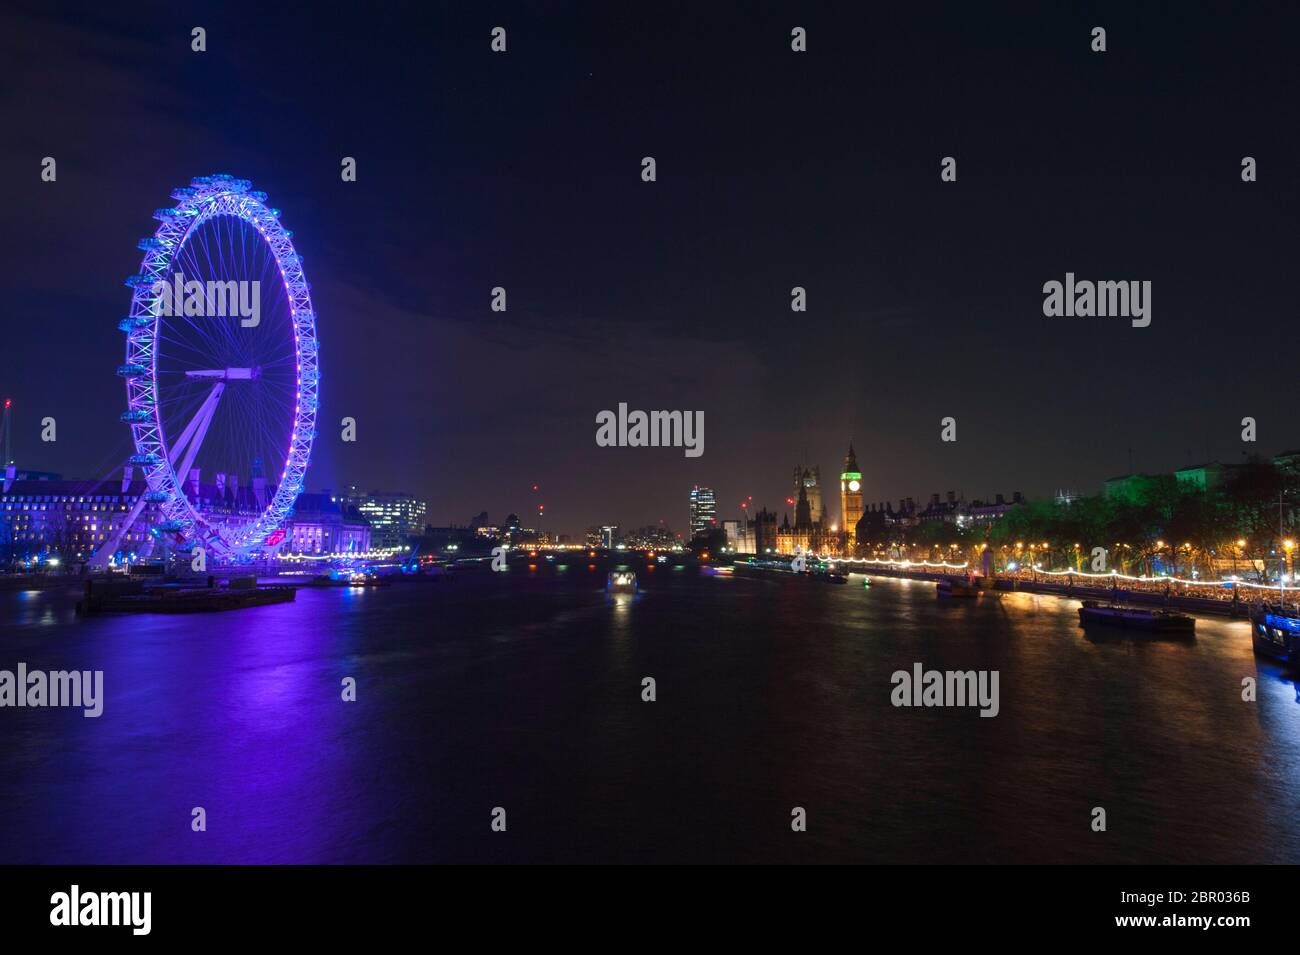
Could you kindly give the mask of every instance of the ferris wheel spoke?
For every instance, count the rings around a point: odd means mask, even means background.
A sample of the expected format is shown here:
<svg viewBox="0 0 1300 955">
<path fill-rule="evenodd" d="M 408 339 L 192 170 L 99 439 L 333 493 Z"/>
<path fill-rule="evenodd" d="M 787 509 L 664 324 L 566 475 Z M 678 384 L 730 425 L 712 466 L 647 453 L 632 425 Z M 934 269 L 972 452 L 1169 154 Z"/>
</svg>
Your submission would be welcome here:
<svg viewBox="0 0 1300 955">
<path fill-rule="evenodd" d="M 296 367 L 297 361 L 297 357 L 295 353 L 291 352 L 280 356 L 275 357 L 269 360 L 263 360 L 259 365 L 265 374 L 268 370 L 283 368 L 286 369 Z"/>
<path fill-rule="evenodd" d="M 211 240 L 207 228 L 198 228 L 186 258 L 190 271 L 197 281 L 206 281 L 210 275 L 213 281 L 247 281 L 247 270 L 233 268 L 230 260 L 224 253 L 227 243 L 222 234 L 226 220 L 238 221 L 229 216 L 217 215 L 209 221 L 217 235 Z M 239 355 L 241 344 L 235 333 L 235 323 L 225 320 L 230 316 L 209 316 L 207 322 L 202 326 L 195 325 L 196 329 L 209 338 L 219 338 L 232 354 Z"/>
<path fill-rule="evenodd" d="M 205 367 L 211 363 L 210 350 L 202 348 L 197 344 L 185 339 L 181 339 L 169 334 L 164 333 L 158 336 L 165 344 L 175 346 L 167 350 L 168 370 L 175 363 L 179 364 L 182 358 L 175 352 L 182 351 L 193 353 L 193 357 L 188 360 L 194 368 Z"/>
</svg>

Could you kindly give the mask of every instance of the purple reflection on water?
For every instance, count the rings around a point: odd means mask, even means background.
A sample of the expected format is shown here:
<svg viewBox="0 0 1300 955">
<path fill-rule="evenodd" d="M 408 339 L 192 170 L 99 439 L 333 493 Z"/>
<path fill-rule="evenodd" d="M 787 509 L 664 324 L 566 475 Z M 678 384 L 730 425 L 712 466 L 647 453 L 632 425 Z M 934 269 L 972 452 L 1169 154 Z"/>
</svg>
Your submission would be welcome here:
<svg viewBox="0 0 1300 955">
<path fill-rule="evenodd" d="M 824 586 L 799 579 L 647 574 L 638 595 L 606 595 L 603 574 L 484 574 L 477 577 L 368 589 L 302 590 L 296 602 L 222 614 L 75 618 L 70 595 L 0 593 L 0 668 L 104 669 L 104 716 L 86 720 L 78 710 L 0 710 L 0 862 L 868 861 L 913 862 L 1300 862 L 1300 816 L 1291 794 L 1300 768 L 1300 713 L 1294 675 L 1254 656 L 1245 623 L 1202 620 L 1194 640 L 1163 641 L 1082 631 L 1073 601 L 1021 593 L 997 601 L 939 602 L 931 586 L 881 579 L 869 588 Z M 950 710 L 899 710 L 890 705 L 891 673 L 917 661 L 932 669 L 998 669 L 1002 706 L 996 720 Z M 792 805 L 806 806 L 817 823 L 802 840 L 788 838 Z M 1095 804 L 1122 822 L 1097 840 L 1085 810 Z M 489 831 L 489 809 L 500 804 L 509 812 L 509 838 Z M 189 831 L 194 806 L 207 809 L 207 832 Z M 340 701 L 345 676 L 357 678 L 358 702 Z M 1240 699 L 1244 677 L 1258 679 L 1258 701 Z M 657 680 L 657 703 L 640 699 L 645 676 Z"/>
<path fill-rule="evenodd" d="M 22 826 L 0 828 L 0 855 L 5 861 L 112 862 L 305 862 L 339 858 L 340 846 L 328 820 L 341 810 L 351 814 L 376 794 L 357 783 L 355 723 L 367 701 L 342 702 L 341 681 L 350 671 L 352 629 L 344 624 L 357 598 L 337 591 L 303 591 L 296 602 L 221 614 L 108 616 L 78 621 L 63 596 L 47 593 L 19 595 L 15 626 L 6 628 L 1 666 L 12 669 L 20 659 L 31 669 L 103 669 L 105 708 L 99 719 L 85 719 L 79 710 L 9 710 L 5 735 L 18 746 L 9 755 L 0 794 Z M 191 810 L 198 805 L 207 810 L 207 832 L 191 832 Z"/>
</svg>

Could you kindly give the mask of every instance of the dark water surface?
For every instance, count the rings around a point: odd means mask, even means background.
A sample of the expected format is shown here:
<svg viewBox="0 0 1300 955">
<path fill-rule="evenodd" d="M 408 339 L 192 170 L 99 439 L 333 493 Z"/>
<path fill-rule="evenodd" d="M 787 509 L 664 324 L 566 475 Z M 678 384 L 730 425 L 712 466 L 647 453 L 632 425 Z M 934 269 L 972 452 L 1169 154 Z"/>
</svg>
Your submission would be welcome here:
<svg viewBox="0 0 1300 955">
<path fill-rule="evenodd" d="M 880 579 L 870 586 L 702 576 L 693 571 L 644 573 L 640 596 L 608 598 L 599 577 L 581 565 L 551 576 L 517 571 L 370 590 L 304 590 L 295 603 L 220 614 L 76 618 L 68 596 L 36 592 L 0 594 L 0 669 L 103 669 L 104 716 L 86 720 L 78 710 L 0 709 L 0 862 L 115 863 L 203 862 L 250 863 L 489 861 L 1300 862 L 1300 705 L 1292 678 L 1252 653 L 1246 624 L 1202 619 L 1191 642 L 1083 634 L 1072 601 L 1016 593 L 999 600 L 937 602 L 931 584 Z M 973 709 L 893 707 L 890 676 L 918 661 L 928 669 L 1000 670 L 1000 715 L 989 720 Z M 793 806 L 807 808 L 808 832 L 790 831 Z M 489 831 L 491 809 L 507 810 L 508 832 Z M 1258 678 L 1258 702 L 1241 701 L 1241 680 Z M 358 702 L 340 701 L 340 680 L 358 682 Z M 657 679 L 657 702 L 640 701 L 644 676 Z M 207 832 L 189 829 L 194 806 L 207 810 Z M 1107 832 L 1089 828 L 1094 806 L 1107 809 Z"/>
</svg>

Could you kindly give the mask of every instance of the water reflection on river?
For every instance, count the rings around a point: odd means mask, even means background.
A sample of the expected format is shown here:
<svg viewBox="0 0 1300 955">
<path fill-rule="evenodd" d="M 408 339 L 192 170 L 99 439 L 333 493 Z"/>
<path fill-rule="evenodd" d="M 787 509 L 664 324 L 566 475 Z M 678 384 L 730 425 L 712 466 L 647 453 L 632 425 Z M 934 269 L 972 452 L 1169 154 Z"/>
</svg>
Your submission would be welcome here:
<svg viewBox="0 0 1300 955">
<path fill-rule="evenodd" d="M 603 576 L 578 565 L 565 572 L 520 572 L 369 590 L 302 591 L 295 603 L 213 615 L 76 618 L 67 596 L 36 592 L 0 594 L 0 669 L 103 669 L 106 699 L 102 718 L 85 720 L 78 711 L 0 709 L 0 862 L 410 862 L 447 860 L 1300 862 L 1300 704 L 1294 679 L 1253 655 L 1244 623 L 1202 619 L 1192 641 L 1083 633 L 1072 601 L 1032 594 L 940 603 L 929 583 L 853 578 L 849 585 L 643 571 L 640 594 L 606 596 Z M 928 669 L 1000 670 L 1000 714 L 985 720 L 973 709 L 902 709 L 890 705 L 890 675 L 920 662 Z M 489 831 L 494 806 L 507 808 L 508 832 Z M 789 829 L 794 806 L 807 808 L 808 832 Z M 356 677 L 358 702 L 341 702 L 341 680 Z M 194 806 L 207 809 L 207 832 L 189 830 Z M 1258 679 L 1258 701 L 1241 701 L 1244 677 Z M 1089 828 L 1095 806 L 1106 808 L 1108 832 Z M 657 701 L 642 703 L 642 678 L 656 680 Z"/>
</svg>

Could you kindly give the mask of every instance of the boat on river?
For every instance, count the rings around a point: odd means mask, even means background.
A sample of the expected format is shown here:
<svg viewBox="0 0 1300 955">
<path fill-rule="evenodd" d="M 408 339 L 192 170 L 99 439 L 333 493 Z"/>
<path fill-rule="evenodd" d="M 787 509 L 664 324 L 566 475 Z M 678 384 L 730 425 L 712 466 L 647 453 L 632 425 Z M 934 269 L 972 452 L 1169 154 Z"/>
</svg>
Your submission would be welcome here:
<svg viewBox="0 0 1300 955">
<path fill-rule="evenodd" d="M 807 571 L 807 573 L 815 579 L 825 583 L 844 585 L 848 583 L 848 576 L 828 570 Z"/>
<path fill-rule="evenodd" d="M 1277 603 L 1265 601 L 1253 605 L 1250 612 L 1252 643 L 1255 652 L 1288 663 L 1300 662 L 1300 607 L 1286 601 L 1285 576 L 1279 576 Z M 1284 500 L 1279 495 L 1279 540 L 1285 535 L 1283 516 Z"/>
<path fill-rule="evenodd" d="M 636 593 L 638 588 L 637 575 L 631 571 L 611 571 L 607 577 L 607 592 L 612 593 Z"/>
<path fill-rule="evenodd" d="M 1300 662 L 1300 608 L 1286 604 L 1260 604 L 1253 607 L 1250 616 L 1253 647 L 1256 653 L 1275 658 L 1287 663 Z"/>
<path fill-rule="evenodd" d="M 1084 600 L 1078 611 L 1081 625 L 1101 625 L 1155 632 L 1168 632 L 1191 633 L 1195 627 L 1195 617 L 1169 610 L 1153 608 L 1127 607 L 1115 604 L 1105 604 L 1092 600 Z"/>
<path fill-rule="evenodd" d="M 936 594 L 941 597 L 964 598 L 973 598 L 978 596 L 978 590 L 966 580 L 959 578 L 944 578 L 936 582 Z"/>
<path fill-rule="evenodd" d="M 972 598 L 980 596 L 1000 596 L 993 587 L 994 582 L 992 578 L 976 576 L 972 577 L 961 577 L 952 576 L 942 578 L 936 582 L 936 594 L 941 597 Z"/>
</svg>

